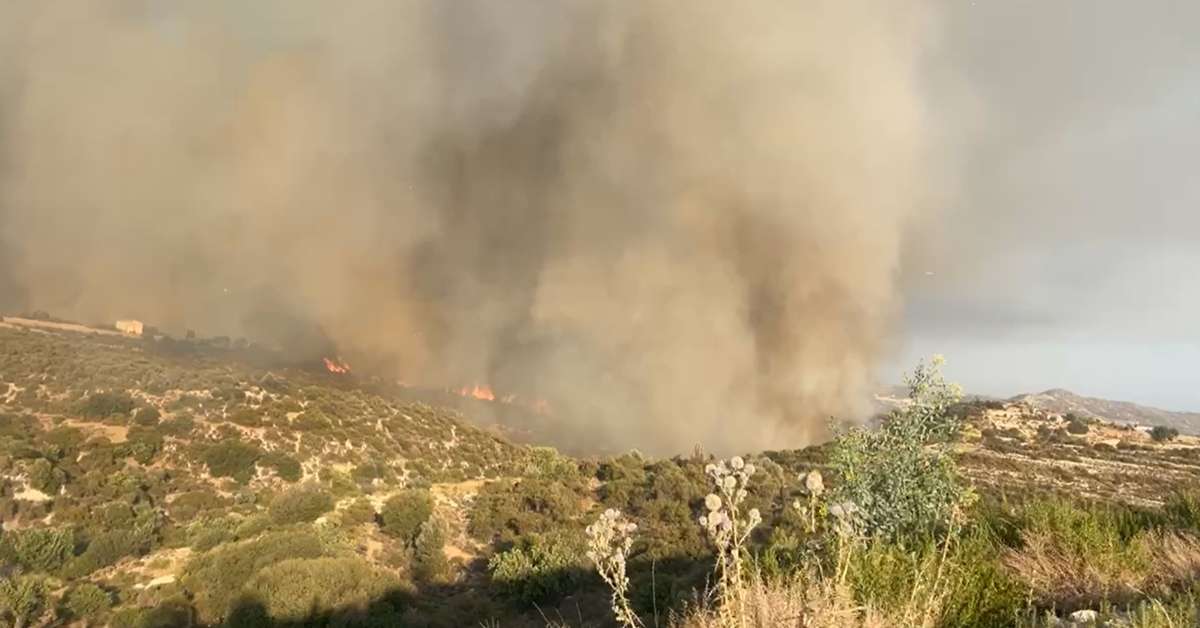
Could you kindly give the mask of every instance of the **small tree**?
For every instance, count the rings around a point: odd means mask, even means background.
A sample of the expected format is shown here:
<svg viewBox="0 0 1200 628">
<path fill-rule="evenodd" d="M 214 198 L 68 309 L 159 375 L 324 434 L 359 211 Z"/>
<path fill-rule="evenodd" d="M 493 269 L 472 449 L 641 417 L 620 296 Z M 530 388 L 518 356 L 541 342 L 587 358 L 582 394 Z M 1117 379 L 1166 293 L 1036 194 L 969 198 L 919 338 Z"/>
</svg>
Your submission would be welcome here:
<svg viewBox="0 0 1200 628">
<path fill-rule="evenodd" d="M 1087 434 L 1090 430 L 1089 426 L 1086 420 L 1073 414 L 1066 415 L 1067 422 L 1066 431 L 1072 434 L 1078 435 Z"/>
<path fill-rule="evenodd" d="M 832 498 L 835 502 L 855 504 L 866 534 L 894 539 L 947 529 L 954 511 L 969 497 L 969 489 L 960 481 L 947 444 L 960 430 L 960 420 L 951 413 L 951 407 L 961 399 L 961 388 L 945 381 L 941 375 L 942 357 L 937 356 L 928 364 L 922 362 L 906 380 L 910 398 L 909 404 L 895 411 L 878 430 L 856 428 L 841 434 L 834 447 L 830 461 L 842 478 Z"/>
<path fill-rule="evenodd" d="M 109 611 L 112 605 L 112 596 L 106 591 L 93 583 L 85 582 L 70 590 L 64 598 L 64 605 L 72 617 L 95 622 L 101 621 Z"/>
<path fill-rule="evenodd" d="M 438 582 L 444 579 L 448 572 L 448 563 L 443 550 L 446 535 L 444 525 L 435 518 L 431 517 L 421 525 L 420 530 L 415 542 L 414 563 L 414 574 L 419 581 L 430 583 Z"/>
<path fill-rule="evenodd" d="M 1157 442 L 1167 442 L 1173 440 L 1178 437 L 1179 433 L 1177 429 L 1175 428 L 1164 426 L 1155 426 L 1151 431 L 1151 438 Z"/>
<path fill-rule="evenodd" d="M 5 553 L 11 555 L 15 562 L 32 571 L 49 572 L 56 570 L 72 557 L 75 544 L 74 533 L 69 529 L 39 528 L 30 528 L 12 532 L 4 539 Z"/>
<path fill-rule="evenodd" d="M 381 528 L 383 532 L 410 545 L 415 543 L 422 526 L 430 517 L 433 511 L 433 503 L 428 491 L 411 489 L 400 492 L 386 501 L 381 512 L 382 523 Z"/>
<path fill-rule="evenodd" d="M 11 620 L 13 628 L 23 628 L 39 618 L 45 610 L 47 588 L 44 582 L 37 578 L 26 575 L 0 579 L 0 611 Z"/>
</svg>

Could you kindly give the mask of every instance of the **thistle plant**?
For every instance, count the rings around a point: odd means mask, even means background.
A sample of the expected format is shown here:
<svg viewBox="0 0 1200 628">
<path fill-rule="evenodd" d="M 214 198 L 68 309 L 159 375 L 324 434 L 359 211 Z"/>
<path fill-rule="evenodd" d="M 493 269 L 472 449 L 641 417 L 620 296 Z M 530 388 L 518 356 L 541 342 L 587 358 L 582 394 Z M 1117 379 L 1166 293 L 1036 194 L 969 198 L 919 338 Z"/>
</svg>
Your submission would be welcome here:
<svg viewBox="0 0 1200 628">
<path fill-rule="evenodd" d="M 630 606 L 627 595 L 629 584 L 626 569 L 627 560 L 637 527 L 634 523 L 627 521 L 617 509 L 607 509 L 596 522 L 586 528 L 589 548 L 586 555 L 594 563 L 599 574 L 612 591 L 612 610 L 617 621 L 630 628 L 639 628 L 643 625 Z"/>
<path fill-rule="evenodd" d="M 744 592 L 743 565 L 746 554 L 746 545 L 752 531 L 762 520 L 758 510 L 753 508 L 743 513 L 742 505 L 748 494 L 747 488 L 750 478 L 756 470 L 753 464 L 747 463 L 740 457 L 734 457 L 727 462 L 721 461 L 706 466 L 706 472 L 713 482 L 716 491 L 706 496 L 705 501 L 706 514 L 699 519 L 700 524 L 706 531 L 715 549 L 720 603 L 722 616 L 727 619 L 733 614 L 740 619 L 744 617 Z"/>
<path fill-rule="evenodd" d="M 818 470 L 814 470 L 799 477 L 802 481 L 805 493 L 808 497 L 807 504 L 798 499 L 793 502 L 793 506 L 805 520 L 808 525 L 808 534 L 815 534 L 817 525 L 817 516 L 819 509 L 819 501 L 825 491 L 822 474 Z"/>
</svg>

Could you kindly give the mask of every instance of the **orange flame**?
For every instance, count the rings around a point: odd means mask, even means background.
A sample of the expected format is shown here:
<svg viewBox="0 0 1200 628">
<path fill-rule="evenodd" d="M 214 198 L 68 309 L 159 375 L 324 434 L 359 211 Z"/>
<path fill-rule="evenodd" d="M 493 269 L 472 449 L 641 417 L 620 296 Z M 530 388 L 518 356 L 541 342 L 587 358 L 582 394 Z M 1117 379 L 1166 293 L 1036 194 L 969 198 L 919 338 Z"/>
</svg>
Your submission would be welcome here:
<svg viewBox="0 0 1200 628">
<path fill-rule="evenodd" d="M 461 397 L 510 405 L 517 405 L 525 407 L 538 414 L 547 415 L 551 414 L 552 410 L 549 402 L 543 399 L 537 399 L 529 401 L 515 394 L 497 395 L 491 386 L 475 384 L 457 389 L 452 389 L 448 391 Z"/>
<path fill-rule="evenodd" d="M 330 373 L 341 374 L 347 374 L 351 372 L 351 367 L 339 357 L 335 359 L 331 359 L 326 356 L 323 360 L 325 367 Z"/>
<path fill-rule="evenodd" d="M 468 397 L 480 400 L 493 401 L 497 400 L 495 394 L 490 386 L 476 384 L 472 387 L 463 387 L 457 393 L 464 397 Z"/>
</svg>

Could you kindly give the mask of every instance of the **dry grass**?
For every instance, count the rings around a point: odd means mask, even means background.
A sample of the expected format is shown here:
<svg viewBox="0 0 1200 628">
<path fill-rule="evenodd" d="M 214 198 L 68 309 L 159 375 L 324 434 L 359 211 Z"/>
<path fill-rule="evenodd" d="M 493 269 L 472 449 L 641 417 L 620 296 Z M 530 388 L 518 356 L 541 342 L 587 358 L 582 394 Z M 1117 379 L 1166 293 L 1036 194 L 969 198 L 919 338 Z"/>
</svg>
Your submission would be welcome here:
<svg viewBox="0 0 1200 628">
<path fill-rule="evenodd" d="M 729 620 L 713 609 L 697 604 L 671 622 L 672 628 L 764 628 L 886 628 L 898 626 L 917 628 L 931 628 L 937 625 L 945 592 L 936 573 L 930 573 L 925 586 L 917 586 L 907 604 L 887 611 L 857 602 L 849 586 L 828 578 L 800 577 L 782 581 L 769 581 L 757 576 L 752 577 L 745 593 L 744 613 Z"/>
<path fill-rule="evenodd" d="M 1128 547 L 1116 553 L 1100 546 L 1089 552 L 1067 547 L 1047 533 L 1030 533 L 1025 536 L 1023 549 L 1010 551 L 1004 558 L 1004 564 L 1032 589 L 1035 600 L 1039 606 L 1062 609 L 1095 608 L 1103 602 L 1125 604 L 1151 595 L 1168 593 L 1175 587 L 1193 581 L 1200 576 L 1200 540 L 1175 532 L 1147 532 L 1132 539 Z"/>
</svg>

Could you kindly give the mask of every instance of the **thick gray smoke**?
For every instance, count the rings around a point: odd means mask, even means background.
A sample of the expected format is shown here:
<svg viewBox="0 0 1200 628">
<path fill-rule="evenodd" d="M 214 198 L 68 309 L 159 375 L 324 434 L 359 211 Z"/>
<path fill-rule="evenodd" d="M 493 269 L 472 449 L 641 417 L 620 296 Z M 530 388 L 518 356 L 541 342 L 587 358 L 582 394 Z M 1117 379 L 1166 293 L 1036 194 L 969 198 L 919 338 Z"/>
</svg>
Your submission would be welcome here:
<svg viewBox="0 0 1200 628">
<path fill-rule="evenodd" d="M 675 452 L 698 442 L 717 450 L 804 444 L 818 438 L 827 416 L 858 412 L 898 307 L 895 283 L 903 233 L 941 184 L 932 180 L 919 70 L 935 25 L 922 3 L 843 0 L 678 3 L 665 0 L 594 2 L 365 0 L 341 5 L 312 1 L 169 3 L 129 0 L 100 3 L 11 0 L 0 7 L 0 132 L 2 136 L 0 282 L 8 307 L 35 307 L 91 321 L 135 316 L 164 328 L 262 337 L 305 326 L 320 330 L 346 354 L 386 354 L 408 382 L 442 385 L 488 382 L 498 389 L 547 397 L 584 442 Z"/>
</svg>

